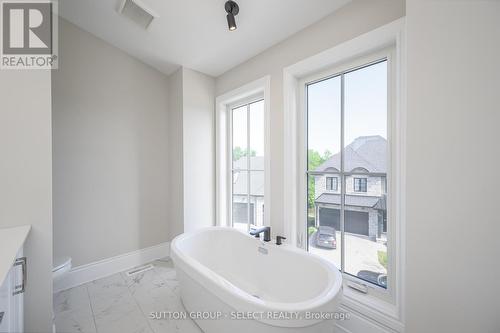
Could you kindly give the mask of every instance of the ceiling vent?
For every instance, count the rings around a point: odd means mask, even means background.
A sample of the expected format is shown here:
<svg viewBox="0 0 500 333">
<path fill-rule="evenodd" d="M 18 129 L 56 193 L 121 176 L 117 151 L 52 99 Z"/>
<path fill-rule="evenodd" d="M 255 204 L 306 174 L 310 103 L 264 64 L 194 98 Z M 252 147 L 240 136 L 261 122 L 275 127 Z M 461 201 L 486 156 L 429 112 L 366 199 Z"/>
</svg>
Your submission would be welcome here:
<svg viewBox="0 0 500 333">
<path fill-rule="evenodd" d="M 160 17 L 156 13 L 147 7 L 142 1 L 138 0 L 124 0 L 121 5 L 119 9 L 119 13 L 126 17 L 130 19 L 143 28 L 146 29 L 149 27 L 154 19 Z"/>
</svg>

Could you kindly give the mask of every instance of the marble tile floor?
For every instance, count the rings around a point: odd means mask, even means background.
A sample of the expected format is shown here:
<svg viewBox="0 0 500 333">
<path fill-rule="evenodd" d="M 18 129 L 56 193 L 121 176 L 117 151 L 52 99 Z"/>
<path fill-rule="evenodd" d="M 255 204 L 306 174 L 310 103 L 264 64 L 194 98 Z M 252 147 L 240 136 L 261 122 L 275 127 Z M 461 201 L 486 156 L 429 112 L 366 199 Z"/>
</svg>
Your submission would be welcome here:
<svg viewBox="0 0 500 333">
<path fill-rule="evenodd" d="M 60 292 L 54 295 L 55 324 L 57 333 L 167 333 L 202 333 L 200 329 L 191 319 L 153 319 L 149 316 L 151 312 L 168 312 L 185 311 L 180 299 L 178 282 L 171 258 L 165 258 L 151 262 L 154 268 L 150 270 L 130 276 L 124 272 L 90 282 L 80 286 Z"/>
</svg>

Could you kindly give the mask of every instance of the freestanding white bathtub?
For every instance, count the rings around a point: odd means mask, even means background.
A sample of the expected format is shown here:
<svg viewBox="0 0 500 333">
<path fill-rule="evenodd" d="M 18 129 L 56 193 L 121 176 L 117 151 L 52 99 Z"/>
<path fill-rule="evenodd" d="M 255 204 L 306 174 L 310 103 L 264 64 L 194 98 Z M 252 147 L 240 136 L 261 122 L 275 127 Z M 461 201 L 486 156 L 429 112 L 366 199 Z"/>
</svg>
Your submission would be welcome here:
<svg viewBox="0 0 500 333">
<path fill-rule="evenodd" d="M 181 292 L 181 299 L 189 314 L 206 333 L 252 333 L 291 332 L 302 333 L 313 332 L 330 333 L 334 331 L 335 315 L 342 293 L 342 276 L 334 265 L 319 257 L 286 245 L 277 246 L 272 242 L 266 243 L 232 228 L 212 227 L 181 235 L 175 238 L 171 245 L 171 255 L 177 271 Z"/>
</svg>

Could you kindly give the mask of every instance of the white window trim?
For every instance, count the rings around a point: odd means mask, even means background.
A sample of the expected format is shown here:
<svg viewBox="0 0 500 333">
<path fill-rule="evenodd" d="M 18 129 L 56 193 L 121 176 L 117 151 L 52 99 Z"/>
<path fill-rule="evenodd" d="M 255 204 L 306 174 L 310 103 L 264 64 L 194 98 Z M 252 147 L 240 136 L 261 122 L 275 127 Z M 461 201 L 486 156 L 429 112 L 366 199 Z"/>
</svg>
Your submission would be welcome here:
<svg viewBox="0 0 500 333">
<path fill-rule="evenodd" d="M 231 225 L 231 198 L 232 194 L 231 177 L 231 113 L 231 109 L 239 104 L 243 104 L 260 99 L 264 99 L 264 198 L 264 225 L 270 226 L 270 214 L 272 201 L 270 193 L 270 76 L 266 76 L 262 78 L 249 83 L 243 86 L 228 92 L 216 98 L 216 115 L 215 119 L 216 141 L 216 225 L 230 227 Z"/>
<path fill-rule="evenodd" d="M 304 249 L 306 236 L 303 214 L 307 202 L 304 193 L 305 183 L 305 132 L 301 126 L 306 123 L 302 96 L 303 90 L 301 82 L 315 73 L 321 72 L 328 68 L 334 68 L 362 57 L 390 47 L 394 47 L 395 77 L 394 90 L 395 100 L 391 101 L 393 112 L 389 133 L 393 138 L 394 145 L 391 149 L 391 158 L 396 161 L 391 176 L 395 184 L 392 195 L 395 200 L 392 209 L 396 223 L 392 223 L 393 242 L 392 249 L 387 250 L 393 257 L 394 266 L 392 271 L 394 283 L 389 300 L 385 297 L 377 297 L 374 293 L 362 294 L 345 287 L 342 307 L 360 314 L 384 326 L 397 331 L 403 331 L 405 315 L 403 309 L 404 300 L 405 234 L 405 183 L 405 139 L 406 117 L 405 72 L 405 20 L 402 18 L 297 63 L 284 69 L 284 157 L 284 165 L 288 166 L 284 169 L 284 205 L 285 235 L 291 243 Z"/>
</svg>

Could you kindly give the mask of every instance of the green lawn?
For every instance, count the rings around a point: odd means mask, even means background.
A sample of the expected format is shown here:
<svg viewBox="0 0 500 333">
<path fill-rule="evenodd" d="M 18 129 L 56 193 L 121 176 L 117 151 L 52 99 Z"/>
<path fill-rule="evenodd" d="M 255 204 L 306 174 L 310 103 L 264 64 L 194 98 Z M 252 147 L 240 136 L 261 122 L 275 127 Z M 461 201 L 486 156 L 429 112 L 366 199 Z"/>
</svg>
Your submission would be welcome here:
<svg viewBox="0 0 500 333">
<path fill-rule="evenodd" d="M 308 235 L 310 236 L 315 232 L 317 231 L 316 227 L 311 226 L 309 227 L 308 228 Z"/>
<path fill-rule="evenodd" d="M 378 256 L 378 260 L 381 265 L 385 268 L 387 269 L 387 263 L 388 261 L 387 256 L 387 252 L 385 251 L 377 251 Z"/>
</svg>

